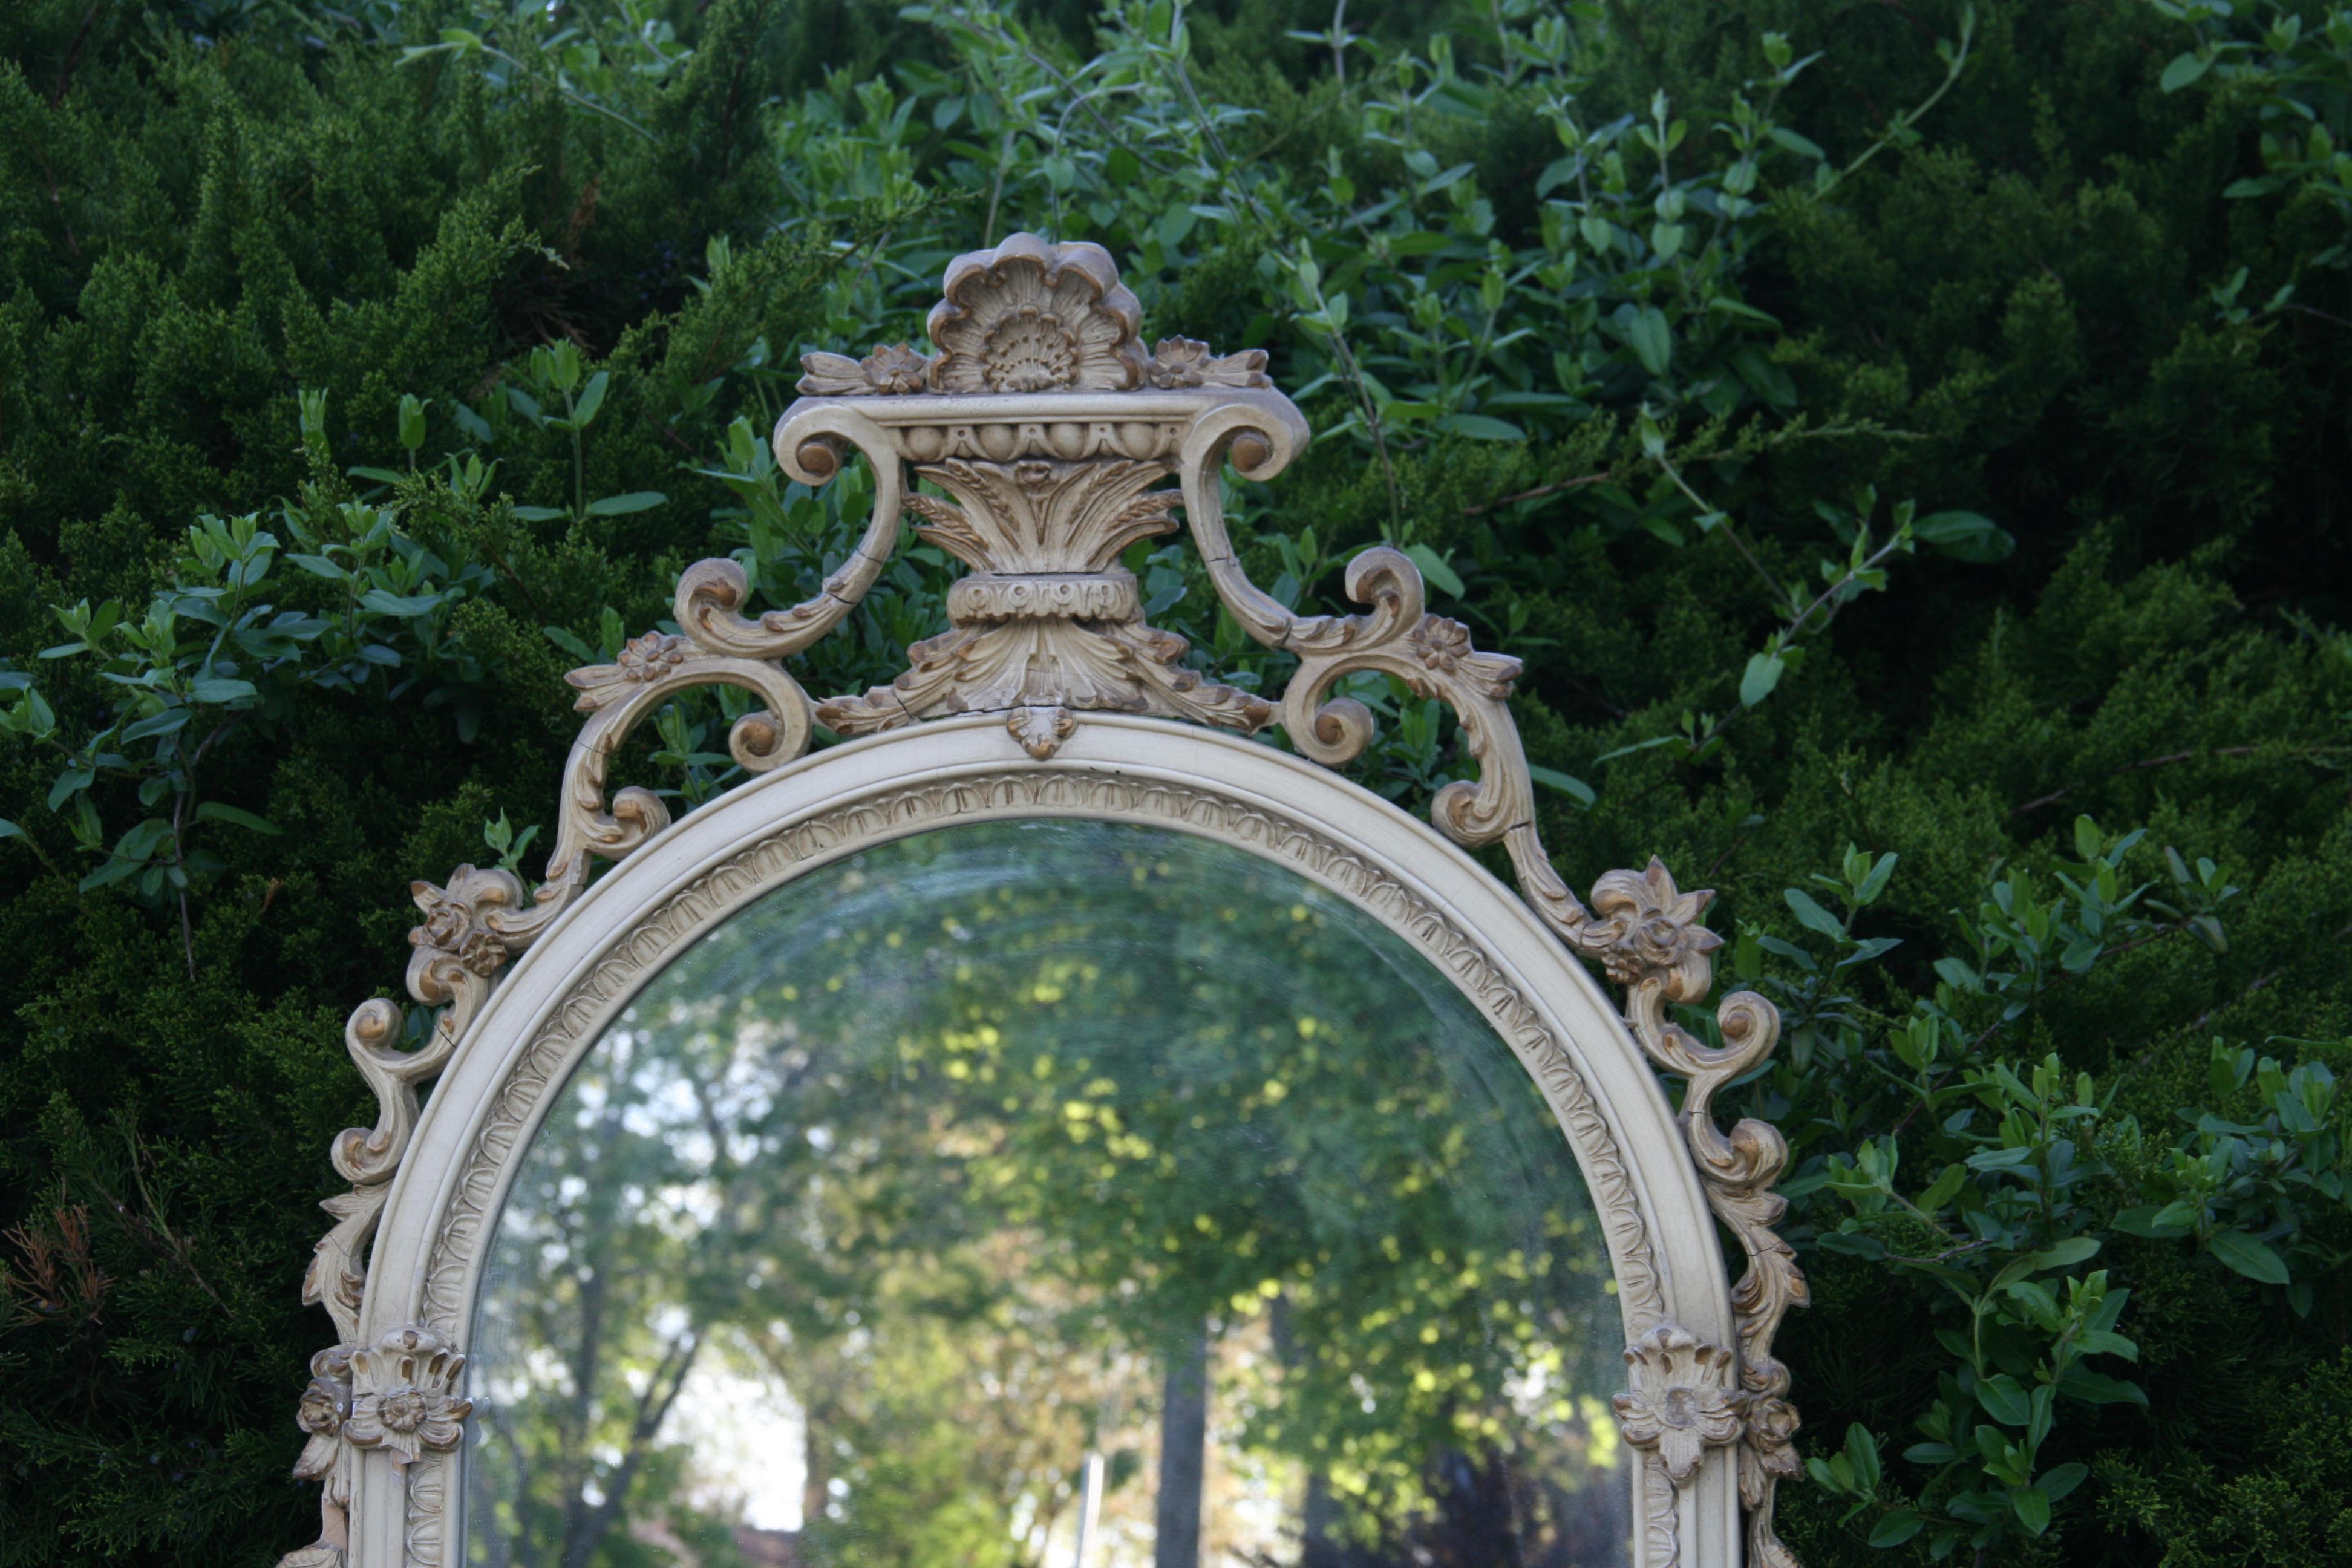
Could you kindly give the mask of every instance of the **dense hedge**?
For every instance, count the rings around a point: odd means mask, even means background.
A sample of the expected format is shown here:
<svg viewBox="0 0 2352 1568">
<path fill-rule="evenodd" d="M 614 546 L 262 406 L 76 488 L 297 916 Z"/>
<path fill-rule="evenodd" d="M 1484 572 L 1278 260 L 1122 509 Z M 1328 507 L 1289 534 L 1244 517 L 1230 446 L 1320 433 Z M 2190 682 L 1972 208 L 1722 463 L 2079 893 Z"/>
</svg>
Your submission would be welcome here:
<svg viewBox="0 0 2352 1568">
<path fill-rule="evenodd" d="M 310 1534 L 289 1404 L 327 1322 L 296 1302 L 334 1131 L 367 1115 L 340 1022 L 399 965 L 408 879 L 499 854 L 509 827 L 541 820 L 572 722 L 562 671 L 659 618 L 682 563 L 735 551 L 780 603 L 817 581 L 862 500 L 782 487 L 760 449 L 804 350 L 914 335 L 944 257 L 1022 226 L 1111 244 L 1160 331 L 1266 347 L 1328 437 L 1244 518 L 1254 574 L 1336 608 L 1339 561 L 1382 538 L 1416 549 L 1450 611 L 1531 667 L 1516 706 L 1547 790 L 1549 845 L 1572 878 L 1654 853 L 1719 895 L 1736 973 L 1777 994 L 1791 1026 L 1780 1068 L 1744 1090 L 1798 1145 L 1792 1226 L 1816 1299 L 1786 1332 L 1814 1477 L 1784 1489 L 1784 1531 L 1806 1560 L 2319 1564 L 2352 1554 L 2345 1107 L 2329 1075 L 2352 1055 L 2352 637 L 2347 637 L 2352 16 L 2315 4 L 1534 4 L 1350 7 L 1250 0 L 1176 9 L 653 0 L 586 3 L 23 0 L 0 18 L 0 943 L 1 1563 L 266 1563 Z M 915 553 L 806 673 L 812 689 L 860 689 L 935 613 L 945 563 Z M 1444 716 L 1375 688 L 1387 723 L 1365 781 L 1411 801 L 1465 767 Z M 1175 547 L 1134 563 L 1204 666 L 1276 684 Z M 690 804 L 726 783 L 716 706 L 674 710 L 629 765 Z"/>
</svg>

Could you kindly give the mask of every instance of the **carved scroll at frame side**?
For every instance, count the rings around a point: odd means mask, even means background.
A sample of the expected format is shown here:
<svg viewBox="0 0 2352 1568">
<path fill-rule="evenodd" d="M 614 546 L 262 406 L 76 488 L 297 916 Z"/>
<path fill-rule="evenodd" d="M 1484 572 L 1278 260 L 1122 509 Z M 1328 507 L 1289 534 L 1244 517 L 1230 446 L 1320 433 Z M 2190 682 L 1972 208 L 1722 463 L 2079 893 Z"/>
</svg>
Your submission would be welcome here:
<svg viewBox="0 0 2352 1568">
<path fill-rule="evenodd" d="M 593 859 L 622 858 L 667 824 L 668 811 L 651 791 L 629 787 L 605 802 L 609 761 L 635 724 L 682 690 L 715 684 L 737 686 L 765 700 L 734 722 L 729 750 L 749 773 L 766 772 L 805 752 L 811 734 L 811 703 L 777 660 L 817 639 L 851 610 L 881 565 L 860 553 L 811 602 L 751 623 L 733 614 L 746 597 L 745 575 L 733 562 L 703 562 L 681 578 L 675 609 L 684 634 L 649 633 L 625 645 L 613 664 L 579 668 L 567 677 L 588 717 L 565 762 L 555 847 L 535 895 L 510 871 L 460 866 L 444 886 L 418 880 L 411 891 L 425 919 L 412 932 L 406 987 L 415 1002 L 440 1009 L 420 1044 L 405 1047 L 404 1010 L 384 997 L 362 1004 L 346 1023 L 346 1047 L 378 1099 L 377 1124 L 344 1131 L 330 1149 L 334 1166 L 353 1186 L 321 1205 L 337 1221 L 319 1244 L 304 1280 L 303 1299 L 330 1311 L 340 1342 L 319 1355 L 297 1421 L 311 1437 L 295 1473 L 323 1482 L 320 1540 L 286 1558 L 280 1568 L 340 1568 L 346 1549 L 354 1453 L 383 1446 L 438 1476 L 439 1456 L 459 1441 L 467 1402 L 455 1397 L 463 1358 L 446 1345 L 401 1339 L 424 1331 L 399 1330 L 373 1345 L 360 1343 L 367 1253 L 419 1117 L 418 1088 L 439 1076 L 509 958 L 537 941 L 586 887 Z M 379 1365 L 423 1379 L 370 1390 Z"/>
<path fill-rule="evenodd" d="M 1255 585 L 1244 573 L 1223 524 L 1221 467 L 1228 458 L 1246 479 L 1281 467 L 1290 455 L 1286 431 L 1252 421 L 1248 408 L 1223 407 L 1202 421 L 1188 440 L 1181 474 L 1188 521 L 1222 602 L 1255 640 L 1300 658 L 1280 705 L 1285 729 L 1301 753 L 1333 766 L 1353 760 L 1372 739 L 1371 715 L 1360 701 L 1329 693 L 1341 678 L 1361 670 L 1393 675 L 1419 698 L 1444 700 L 1455 712 L 1479 777 L 1444 785 L 1431 803 L 1434 824 L 1466 847 L 1502 843 L 1528 903 L 1560 938 L 1627 988 L 1624 1018 L 1654 1065 L 1687 1080 L 1680 1124 L 1711 1208 L 1743 1247 L 1748 1266 L 1734 1290 L 1738 1344 L 1719 1364 L 1738 1366 L 1736 1384 L 1724 1396 L 1740 1416 L 1735 1426 L 1706 1421 L 1706 1443 L 1737 1443 L 1751 1562 L 1762 1568 L 1798 1568 L 1772 1525 L 1777 1483 L 1799 1473 L 1789 1370 L 1770 1353 L 1781 1318 L 1810 1297 L 1792 1249 L 1773 1230 L 1787 1205 L 1772 1189 L 1788 1162 L 1786 1141 L 1767 1122 L 1742 1119 L 1727 1137 L 1712 1120 L 1715 1092 L 1766 1059 L 1779 1038 L 1779 1012 L 1766 997 L 1744 990 L 1724 998 L 1716 1014 L 1725 1047 L 1707 1047 L 1671 1020 L 1668 1005 L 1700 1005 L 1712 984 L 1711 953 L 1721 940 L 1697 922 L 1712 892 L 1681 893 L 1661 862 L 1601 878 L 1590 910 L 1568 887 L 1544 851 L 1535 819 L 1531 773 L 1507 704 L 1521 662 L 1475 649 L 1463 624 L 1429 613 L 1421 572 L 1402 552 L 1375 547 L 1349 562 L 1345 589 L 1367 614 L 1300 618 Z M 1691 1470 L 1669 1464 L 1644 1483 L 1647 1502 L 1673 1495 Z M 1657 1546 L 1673 1562 L 1672 1509 L 1644 1506 Z M 1658 1352 L 1636 1346 L 1627 1355 L 1643 1366 Z M 1642 1447 L 1643 1427 L 1627 1425 L 1627 1438 Z"/>
</svg>

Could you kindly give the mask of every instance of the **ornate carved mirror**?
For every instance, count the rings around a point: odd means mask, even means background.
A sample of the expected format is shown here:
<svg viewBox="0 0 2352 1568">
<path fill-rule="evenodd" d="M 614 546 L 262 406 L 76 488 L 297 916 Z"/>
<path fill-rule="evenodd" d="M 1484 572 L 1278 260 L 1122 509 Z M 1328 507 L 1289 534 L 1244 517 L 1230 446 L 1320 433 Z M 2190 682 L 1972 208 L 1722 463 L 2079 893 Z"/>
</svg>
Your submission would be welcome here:
<svg viewBox="0 0 2352 1568">
<path fill-rule="evenodd" d="M 1675 1019 L 1708 993 L 1713 938 L 1664 867 L 1607 873 L 1582 902 L 1545 857 L 1507 696 L 1519 668 L 1431 614 L 1411 560 L 1376 547 L 1348 568 L 1360 616 L 1297 618 L 1248 581 L 1223 521 L 1223 472 L 1271 480 L 1308 437 L 1256 354 L 1139 339 L 1139 308 L 1099 247 L 1020 237 L 950 265 L 926 353 L 816 354 L 774 437 L 783 469 L 814 486 L 862 458 L 876 497 L 866 536 L 813 601 L 748 619 L 741 567 L 705 561 L 680 580 L 675 625 L 570 678 L 589 717 L 565 772 L 561 834 L 543 883 L 461 866 L 444 888 L 419 882 L 408 992 L 439 1014 L 413 1049 L 393 1003 L 360 1006 L 347 1041 L 382 1110 L 332 1150 L 352 1182 L 305 1286 L 338 1327 L 301 1402 L 302 1474 L 324 1483 L 322 1538 L 287 1568 L 675 1563 L 1153 1568 L 1790 1564 L 1770 1524 L 1796 1423 L 1772 1335 L 1804 1283 L 1772 1229 L 1784 1144 L 1768 1125 L 1717 1126 L 1711 1097 L 1771 1051 L 1778 1016 L 1752 993 L 1726 997 L 1705 1040 Z M 891 686 L 813 703 L 786 661 L 841 623 L 886 567 L 905 521 L 971 568 Z M 730 748 L 754 780 L 677 822 L 644 789 L 605 796 L 607 763 L 630 726 L 685 689 L 717 682 L 754 693 Z M 1182 527 L 1240 626 L 1299 662 L 1279 702 L 1209 679 L 1145 616 L 1123 549 Z M 1453 706 L 1479 776 L 1442 789 L 1426 825 L 1332 771 L 1369 742 L 1371 715 L 1334 684 L 1372 671 Z M 1465 852 L 1492 844 L 1509 858 L 1516 893 Z M 1735 1288 L 1717 1222 L 1746 1256 Z M 1625 989 L 1613 1006 L 1583 963 Z"/>
</svg>

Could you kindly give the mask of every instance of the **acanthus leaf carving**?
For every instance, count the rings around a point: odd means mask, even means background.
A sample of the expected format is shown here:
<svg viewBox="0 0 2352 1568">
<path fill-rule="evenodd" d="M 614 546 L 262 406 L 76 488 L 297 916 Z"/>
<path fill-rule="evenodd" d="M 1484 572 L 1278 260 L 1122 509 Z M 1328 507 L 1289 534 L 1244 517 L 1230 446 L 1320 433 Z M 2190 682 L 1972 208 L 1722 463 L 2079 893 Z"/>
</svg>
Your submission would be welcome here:
<svg viewBox="0 0 2352 1568">
<path fill-rule="evenodd" d="M 818 720 L 839 734 L 867 734 L 959 712 L 1045 709 L 1160 714 L 1252 732 L 1272 721 L 1275 706 L 1254 694 L 1209 680 L 1183 662 L 1190 646 L 1181 637 L 1146 625 L 1133 574 L 1117 563 L 1129 544 L 1172 531 L 1179 493 L 1150 489 L 1172 470 L 1161 460 L 1100 451 L 1087 456 L 999 458 L 950 456 L 916 465 L 915 473 L 950 492 L 953 501 L 911 492 L 904 501 L 921 536 L 974 569 L 952 586 L 947 603 L 950 630 L 908 648 L 909 668 L 887 686 L 827 699 L 815 708 Z M 1131 449 L 1152 449 L 1148 435 L 1129 443 Z M 1036 432 L 1051 448 L 1053 426 Z"/>
</svg>

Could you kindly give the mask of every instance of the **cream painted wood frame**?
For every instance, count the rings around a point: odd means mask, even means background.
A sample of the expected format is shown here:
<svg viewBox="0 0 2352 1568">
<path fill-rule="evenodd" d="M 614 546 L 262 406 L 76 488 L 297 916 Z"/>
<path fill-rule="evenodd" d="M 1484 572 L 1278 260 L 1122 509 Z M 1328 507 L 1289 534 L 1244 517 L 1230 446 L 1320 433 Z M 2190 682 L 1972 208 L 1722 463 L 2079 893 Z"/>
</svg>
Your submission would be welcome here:
<svg viewBox="0 0 2352 1568">
<path fill-rule="evenodd" d="M 672 955 L 762 893 L 865 847 L 959 823 L 1054 816 L 1139 823 L 1208 837 L 1287 867 L 1362 908 L 1447 973 L 1528 1069 L 1574 1151 L 1608 1239 L 1626 1330 L 1628 1383 L 1614 1403 L 1635 1467 L 1638 1568 L 1796 1568 L 1771 1525 L 1774 1487 L 1797 1470 L 1788 1370 L 1770 1354 L 1780 1317 L 1806 1296 L 1791 1251 L 1773 1232 L 1787 1146 L 1769 1124 L 1714 1121 L 1716 1090 L 1766 1059 L 1780 1028 L 1770 1003 L 1742 991 L 1717 1006 L 1717 1046 L 1682 1029 L 1670 1009 L 1706 999 L 1717 939 L 1697 922 L 1709 895 L 1679 890 L 1663 865 L 1602 875 L 1587 907 L 1542 852 L 1528 769 L 1506 703 L 1518 661 L 1476 650 L 1461 624 L 1431 614 L 1411 559 L 1380 547 L 1352 560 L 1346 582 L 1363 616 L 1299 618 L 1250 584 L 1223 521 L 1222 471 L 1270 479 L 1308 439 L 1304 418 L 1265 378 L 1261 353 L 1220 356 L 1184 338 L 1141 349 L 1138 304 L 1100 247 L 1021 237 L 952 262 L 929 324 L 933 353 L 891 344 L 861 360 L 816 353 L 774 439 L 780 468 L 806 484 L 828 481 L 853 450 L 874 469 L 874 513 L 862 542 L 814 600 L 749 620 L 742 566 L 707 560 L 680 579 L 675 622 L 569 678 L 588 717 L 565 768 L 555 851 L 535 890 L 509 872 L 459 867 L 445 887 L 418 882 L 407 991 L 438 1014 L 413 1049 L 398 1005 L 378 997 L 353 1012 L 345 1043 L 379 1098 L 378 1125 L 342 1133 L 330 1152 L 352 1191 L 336 1199 L 304 1291 L 332 1316 L 339 1342 L 317 1354 L 296 1418 L 310 1437 L 295 1473 L 323 1483 L 321 1538 L 280 1568 L 444 1568 L 461 1560 L 466 1360 L 485 1244 L 541 1115 L 605 1026 Z M 844 620 L 885 568 L 905 519 L 973 569 L 950 588 L 946 632 L 909 649 L 910 668 L 888 687 L 812 703 L 783 663 Z M 608 761 L 631 727 L 683 689 L 714 683 L 746 689 L 763 701 L 732 726 L 730 753 L 756 779 L 676 824 L 650 791 L 605 792 Z M 1223 604 L 1253 636 L 1300 661 L 1279 702 L 1203 679 L 1181 638 L 1149 626 L 1123 549 L 1181 526 L 1190 532 Z M 1357 671 L 1379 671 L 1453 706 L 1478 776 L 1441 789 L 1425 825 L 1332 771 L 1369 743 L 1371 715 L 1331 687 Z M 1519 886 L 1508 889 L 1465 850 L 1500 844 Z M 1717 1224 L 1739 1242 L 1748 1267 L 1729 1283 Z M 1626 990 L 1621 1009 L 1590 976 L 1588 958 Z M 1241 738 L 1280 723 L 1296 752 Z M 807 753 L 818 721 L 848 742 Z M 1653 1069 L 1685 1079 L 1677 1112 Z M 623 862 L 591 884 L 594 860 Z"/>
</svg>

